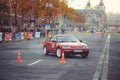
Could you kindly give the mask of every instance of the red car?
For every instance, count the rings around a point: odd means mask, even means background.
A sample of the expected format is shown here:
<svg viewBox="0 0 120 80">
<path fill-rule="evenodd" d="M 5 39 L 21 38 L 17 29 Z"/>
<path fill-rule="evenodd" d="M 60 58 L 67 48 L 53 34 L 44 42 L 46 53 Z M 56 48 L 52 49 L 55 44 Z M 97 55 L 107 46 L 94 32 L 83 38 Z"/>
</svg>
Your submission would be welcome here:
<svg viewBox="0 0 120 80">
<path fill-rule="evenodd" d="M 87 45 L 81 41 L 77 39 L 77 38 L 72 35 L 67 35 L 63 34 L 65 35 L 58 35 L 52 36 L 47 38 L 44 43 L 43 50 L 44 55 L 49 55 L 49 53 L 55 53 L 58 58 L 59 56 L 59 59 L 62 55 L 62 50 L 64 50 L 65 57 L 66 56 L 79 54 L 83 57 L 87 57 L 89 53 L 89 49 Z"/>
</svg>

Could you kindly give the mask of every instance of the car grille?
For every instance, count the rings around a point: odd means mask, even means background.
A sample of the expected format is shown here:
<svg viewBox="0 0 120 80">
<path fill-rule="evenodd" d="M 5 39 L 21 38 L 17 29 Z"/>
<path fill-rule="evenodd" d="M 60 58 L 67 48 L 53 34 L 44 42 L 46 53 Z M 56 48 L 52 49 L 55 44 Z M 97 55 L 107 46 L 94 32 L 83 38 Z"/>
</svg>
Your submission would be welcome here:
<svg viewBox="0 0 120 80">
<path fill-rule="evenodd" d="M 72 49 L 78 49 L 82 48 L 82 46 L 71 46 Z"/>
</svg>

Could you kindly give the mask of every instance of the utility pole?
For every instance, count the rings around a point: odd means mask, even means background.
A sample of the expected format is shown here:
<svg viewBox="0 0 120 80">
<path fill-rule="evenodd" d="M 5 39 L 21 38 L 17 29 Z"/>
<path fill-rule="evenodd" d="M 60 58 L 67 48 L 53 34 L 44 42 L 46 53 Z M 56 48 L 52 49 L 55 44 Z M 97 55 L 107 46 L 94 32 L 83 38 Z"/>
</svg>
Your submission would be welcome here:
<svg viewBox="0 0 120 80">
<path fill-rule="evenodd" d="M 34 27 L 35 26 L 34 21 L 35 23 L 34 14 L 34 0 L 31 0 L 32 6 L 31 18 L 30 23 L 31 21 L 31 27 Z"/>
<path fill-rule="evenodd" d="M 11 30 L 13 34 L 13 30 L 12 21 L 12 0 L 9 0 L 9 4 L 8 2 L 9 8 L 9 25 L 11 29 Z"/>
</svg>

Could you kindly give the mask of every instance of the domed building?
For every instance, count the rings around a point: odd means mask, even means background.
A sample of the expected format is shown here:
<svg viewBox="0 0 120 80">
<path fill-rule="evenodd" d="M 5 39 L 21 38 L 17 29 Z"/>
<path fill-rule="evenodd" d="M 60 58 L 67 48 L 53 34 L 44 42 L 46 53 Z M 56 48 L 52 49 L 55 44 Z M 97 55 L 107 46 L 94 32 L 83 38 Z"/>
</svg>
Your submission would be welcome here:
<svg viewBox="0 0 120 80">
<path fill-rule="evenodd" d="M 92 8 L 90 0 L 88 0 L 88 1 L 84 9 L 80 10 L 77 10 L 77 12 L 81 14 L 81 13 L 85 15 L 85 24 L 84 25 L 89 27 L 90 26 L 100 27 L 104 27 L 105 23 L 106 25 L 105 21 L 106 23 L 106 18 L 105 7 L 103 1 L 104 0 L 100 0 L 99 4 L 93 7 Z"/>
</svg>

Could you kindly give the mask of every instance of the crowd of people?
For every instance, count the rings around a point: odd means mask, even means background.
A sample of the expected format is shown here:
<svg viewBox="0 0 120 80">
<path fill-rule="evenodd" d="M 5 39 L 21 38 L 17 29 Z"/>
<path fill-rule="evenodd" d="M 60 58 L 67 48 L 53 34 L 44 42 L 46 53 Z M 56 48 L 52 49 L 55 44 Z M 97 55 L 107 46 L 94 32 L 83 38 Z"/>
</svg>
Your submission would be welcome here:
<svg viewBox="0 0 120 80">
<path fill-rule="evenodd" d="M 20 40 L 22 35 L 23 37 L 24 35 L 24 39 L 27 35 L 31 35 L 31 33 L 33 38 L 35 36 L 35 32 L 39 32 L 40 34 L 39 33 L 40 37 L 45 37 L 45 35 L 46 31 L 44 27 L 40 26 L 42 27 L 37 28 L 29 27 L 30 26 L 25 27 L 21 27 L 11 26 L 13 27 L 7 26 L 0 26 L 0 41 L 4 41 L 5 39 L 6 37 L 6 39 L 9 38 L 8 40 L 17 40 L 19 39 Z M 10 38 L 11 35 L 11 39 Z"/>
<path fill-rule="evenodd" d="M 54 35 L 59 33 L 59 30 L 57 29 L 46 29 L 45 26 L 33 27 L 25 26 L 27 27 L 21 27 L 11 26 L 13 27 L 7 26 L 0 26 L 0 38 L 3 38 L 1 39 L 0 40 L 5 40 L 5 36 L 13 36 L 11 38 L 13 39 L 12 40 L 16 40 L 21 39 L 21 34 L 23 37 L 23 34 L 25 38 L 26 35 L 31 35 L 32 33 L 33 38 L 37 36 L 35 35 L 40 35 L 40 37 L 45 37 L 52 34 Z M 60 30 L 62 31 L 63 34 L 64 32 L 64 30 Z M 10 40 L 12 39 L 10 39 L 8 39 Z"/>
</svg>

